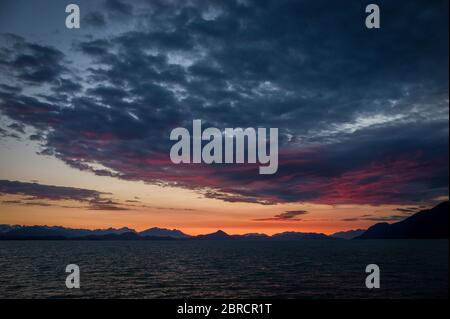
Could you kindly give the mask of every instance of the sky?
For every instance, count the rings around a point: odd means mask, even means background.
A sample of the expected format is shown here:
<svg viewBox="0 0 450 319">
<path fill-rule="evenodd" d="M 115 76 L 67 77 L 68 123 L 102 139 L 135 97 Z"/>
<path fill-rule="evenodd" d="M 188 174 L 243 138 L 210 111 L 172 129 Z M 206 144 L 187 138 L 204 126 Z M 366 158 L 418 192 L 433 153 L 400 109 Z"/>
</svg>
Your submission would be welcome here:
<svg viewBox="0 0 450 319">
<path fill-rule="evenodd" d="M 366 29 L 365 1 L 353 0 L 345 3 L 325 1 L 269 1 L 261 0 L 183 1 L 153 0 L 43 1 L 1 0 L 0 10 L 0 224 L 47 225 L 86 228 L 128 227 L 143 230 L 153 226 L 179 229 L 191 234 L 207 233 L 220 229 L 232 233 L 299 231 L 331 233 L 343 230 L 365 228 L 378 222 L 394 222 L 448 199 L 449 94 L 448 89 L 448 1 L 376 1 L 381 11 L 381 29 Z M 260 175 L 256 164 L 173 164 L 170 159 L 170 131 L 177 127 L 191 128 L 194 119 L 201 119 L 204 128 L 279 128 L 279 169 L 274 175 Z M 82 26 L 78 29 L 65 28 L 65 6 L 70 3 L 79 4 Z"/>
</svg>

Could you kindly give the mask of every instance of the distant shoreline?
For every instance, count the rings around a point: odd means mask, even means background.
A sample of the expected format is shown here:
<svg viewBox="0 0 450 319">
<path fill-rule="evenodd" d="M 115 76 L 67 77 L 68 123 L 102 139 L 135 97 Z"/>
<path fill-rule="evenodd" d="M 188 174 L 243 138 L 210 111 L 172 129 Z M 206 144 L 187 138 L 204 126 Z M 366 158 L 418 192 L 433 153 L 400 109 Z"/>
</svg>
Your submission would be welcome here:
<svg viewBox="0 0 450 319">
<path fill-rule="evenodd" d="M 420 211 L 401 221 L 392 224 L 384 223 L 378 223 L 365 230 L 351 230 L 328 235 L 321 233 L 312 233 L 288 231 L 271 235 L 260 233 L 251 233 L 239 235 L 231 235 L 221 230 L 208 234 L 192 236 L 175 229 L 167 229 L 155 227 L 139 232 L 125 227 L 118 229 L 113 228 L 92 230 L 67 228 L 59 226 L 34 226 L 0 225 L 0 240 L 89 240 L 93 241 L 112 240 L 128 241 L 133 240 L 248 240 L 268 241 L 287 240 L 338 240 L 361 239 L 449 239 L 449 201 L 439 204 L 431 209 Z"/>
</svg>

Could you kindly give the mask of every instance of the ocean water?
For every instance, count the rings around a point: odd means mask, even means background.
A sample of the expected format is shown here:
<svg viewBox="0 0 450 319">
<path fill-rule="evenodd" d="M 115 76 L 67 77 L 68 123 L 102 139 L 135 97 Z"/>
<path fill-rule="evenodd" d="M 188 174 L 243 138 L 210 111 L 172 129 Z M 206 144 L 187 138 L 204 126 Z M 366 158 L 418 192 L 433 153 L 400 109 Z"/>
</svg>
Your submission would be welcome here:
<svg viewBox="0 0 450 319">
<path fill-rule="evenodd" d="M 0 298 L 448 298 L 448 255 L 449 251 L 448 240 L 362 240 L 316 241 L 100 241 L 0 241 Z M 377 264 L 381 271 L 381 289 L 367 289 L 365 285 L 365 266 L 373 263 Z M 67 289 L 65 285 L 65 268 L 67 264 L 78 264 L 81 274 L 81 289 Z"/>
</svg>

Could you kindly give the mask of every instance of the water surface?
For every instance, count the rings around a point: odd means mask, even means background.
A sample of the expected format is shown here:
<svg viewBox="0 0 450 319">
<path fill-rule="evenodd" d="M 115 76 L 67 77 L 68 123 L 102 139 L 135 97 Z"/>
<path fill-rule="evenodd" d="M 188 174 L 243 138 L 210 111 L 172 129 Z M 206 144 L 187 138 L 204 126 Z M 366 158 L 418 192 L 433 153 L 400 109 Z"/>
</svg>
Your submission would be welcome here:
<svg viewBox="0 0 450 319">
<path fill-rule="evenodd" d="M 311 241 L 81 241 L 0 241 L 0 298 L 315 298 L 448 298 L 448 240 L 324 240 Z M 381 289 L 370 290 L 365 287 L 365 266 L 373 263 L 378 264 L 381 270 Z M 67 289 L 65 285 L 65 268 L 67 264 L 78 264 L 81 271 L 81 289 Z"/>
</svg>

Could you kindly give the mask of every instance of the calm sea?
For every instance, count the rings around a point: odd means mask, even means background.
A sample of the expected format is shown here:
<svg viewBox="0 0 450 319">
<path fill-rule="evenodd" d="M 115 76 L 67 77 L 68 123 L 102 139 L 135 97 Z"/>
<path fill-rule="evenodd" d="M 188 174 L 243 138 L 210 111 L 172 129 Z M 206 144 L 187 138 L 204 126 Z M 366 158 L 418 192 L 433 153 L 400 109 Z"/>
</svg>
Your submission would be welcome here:
<svg viewBox="0 0 450 319">
<path fill-rule="evenodd" d="M 331 241 L 318 241 L 136 241 L 0 241 L 0 298 L 271 298 L 448 298 L 448 255 L 449 251 L 448 240 L 375 240 Z M 65 285 L 65 268 L 66 264 L 78 264 L 81 272 L 81 289 L 67 289 Z M 381 288 L 369 290 L 365 286 L 365 266 L 374 263 L 381 269 Z"/>
</svg>

